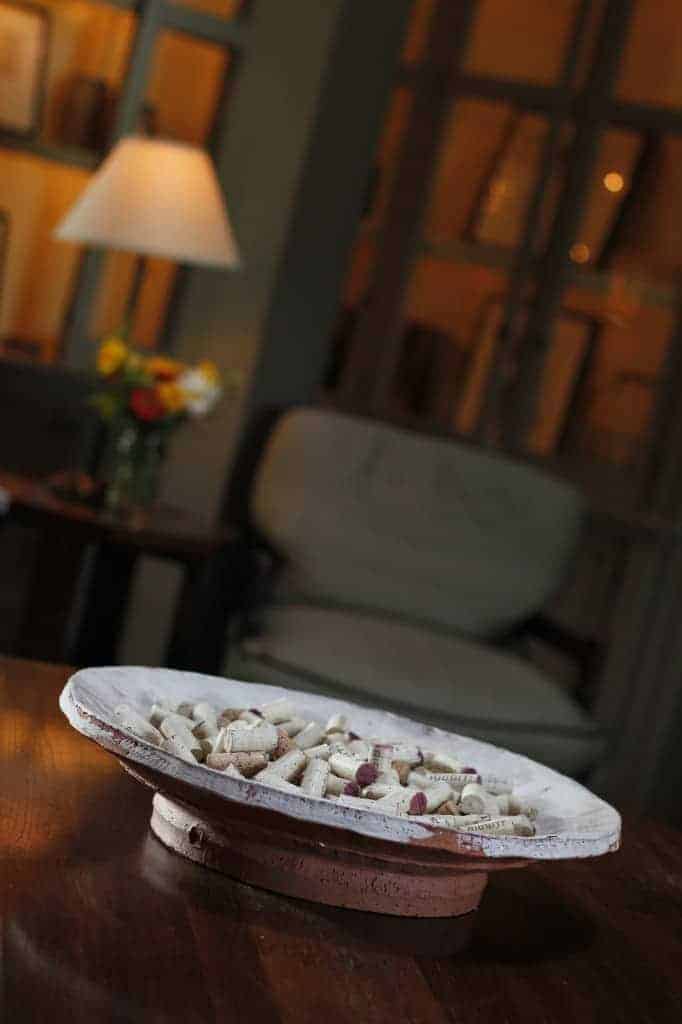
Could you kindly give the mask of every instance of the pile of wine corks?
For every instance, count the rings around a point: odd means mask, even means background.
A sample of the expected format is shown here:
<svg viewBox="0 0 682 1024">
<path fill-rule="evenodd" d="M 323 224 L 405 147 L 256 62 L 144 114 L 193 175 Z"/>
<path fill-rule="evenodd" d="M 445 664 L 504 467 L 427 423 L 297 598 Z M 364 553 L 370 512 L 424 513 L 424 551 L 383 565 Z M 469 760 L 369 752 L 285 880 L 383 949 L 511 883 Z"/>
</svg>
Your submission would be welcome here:
<svg viewBox="0 0 682 1024">
<path fill-rule="evenodd" d="M 364 738 L 349 729 L 345 715 L 334 715 L 324 724 L 300 716 L 290 699 L 284 698 L 249 709 L 227 708 L 220 710 L 206 702 L 152 705 L 147 718 L 123 703 L 114 710 L 121 726 L 140 738 L 182 759 L 237 778 L 249 779 L 284 791 L 337 802 L 342 805 L 392 816 L 410 816 L 415 820 L 469 832 L 499 835 L 533 836 L 536 812 L 515 795 L 511 782 L 484 774 L 448 753 L 425 749 L 405 739 Z"/>
</svg>

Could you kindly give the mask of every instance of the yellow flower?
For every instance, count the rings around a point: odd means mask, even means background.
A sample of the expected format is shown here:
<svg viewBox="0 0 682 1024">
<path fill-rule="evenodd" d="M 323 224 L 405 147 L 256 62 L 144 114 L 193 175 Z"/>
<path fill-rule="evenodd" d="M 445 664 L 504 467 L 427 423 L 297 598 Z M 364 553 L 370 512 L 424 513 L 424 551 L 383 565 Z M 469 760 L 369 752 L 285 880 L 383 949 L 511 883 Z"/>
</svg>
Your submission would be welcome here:
<svg viewBox="0 0 682 1024">
<path fill-rule="evenodd" d="M 120 338 L 116 336 L 111 336 L 103 341 L 99 349 L 97 357 L 97 370 L 103 376 L 110 376 L 117 372 L 124 364 L 128 356 L 128 349 L 124 341 Z"/>
<path fill-rule="evenodd" d="M 220 383 L 220 371 L 214 362 L 209 360 L 204 360 L 198 363 L 197 368 L 198 372 L 206 379 L 207 383 L 213 386 L 218 386 Z"/>
<path fill-rule="evenodd" d="M 184 364 L 176 360 L 163 356 L 153 356 L 146 360 L 145 367 L 146 371 L 152 376 L 161 381 L 170 381 L 175 380 L 180 373 L 185 369 Z"/>
<path fill-rule="evenodd" d="M 157 389 L 160 400 L 165 409 L 169 414 L 173 414 L 184 411 L 186 404 L 186 392 L 173 381 L 165 382 L 159 384 Z"/>
</svg>

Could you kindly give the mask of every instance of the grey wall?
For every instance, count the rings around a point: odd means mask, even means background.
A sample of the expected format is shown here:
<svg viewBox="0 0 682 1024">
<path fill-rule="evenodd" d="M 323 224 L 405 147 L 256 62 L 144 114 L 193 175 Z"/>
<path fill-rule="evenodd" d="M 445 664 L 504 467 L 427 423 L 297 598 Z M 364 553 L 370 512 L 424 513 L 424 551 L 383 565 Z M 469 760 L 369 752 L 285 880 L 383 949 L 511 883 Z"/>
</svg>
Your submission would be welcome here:
<svg viewBox="0 0 682 1024">
<path fill-rule="evenodd" d="M 287 232 L 301 165 L 315 114 L 321 82 L 342 0 L 299 0 L 297 19 L 291 18 L 290 5 L 274 0 L 254 4 L 248 45 L 219 138 L 217 164 L 245 266 L 238 272 L 192 271 L 184 294 L 174 335 L 175 352 L 182 358 L 210 357 L 224 370 L 238 370 L 248 379 L 254 362 Z M 240 397 L 220 406 L 209 420 L 186 426 L 174 443 L 163 485 L 163 498 L 210 522 L 216 516 L 242 406 Z M 157 664 L 162 660 L 164 636 L 177 592 L 179 570 L 147 559 L 138 573 L 121 658 L 124 662 Z M 294 24 L 299 18 L 306 23 L 305 34 Z"/>
<path fill-rule="evenodd" d="M 294 5 L 276 0 L 255 0 L 245 59 L 219 137 L 217 162 L 245 266 L 231 273 L 191 272 L 174 331 L 174 349 L 181 358 L 211 357 L 223 370 L 240 372 L 245 382 L 241 395 L 222 404 L 210 419 L 184 428 L 174 444 L 163 486 L 163 498 L 210 522 L 217 516 L 234 450 L 247 412 L 264 401 L 308 399 L 314 395 L 324 370 L 344 272 L 355 231 L 408 11 L 410 0 L 298 0 Z M 158 663 L 179 577 L 175 569 L 148 561 L 139 573 L 122 658 L 127 662 Z"/>
</svg>

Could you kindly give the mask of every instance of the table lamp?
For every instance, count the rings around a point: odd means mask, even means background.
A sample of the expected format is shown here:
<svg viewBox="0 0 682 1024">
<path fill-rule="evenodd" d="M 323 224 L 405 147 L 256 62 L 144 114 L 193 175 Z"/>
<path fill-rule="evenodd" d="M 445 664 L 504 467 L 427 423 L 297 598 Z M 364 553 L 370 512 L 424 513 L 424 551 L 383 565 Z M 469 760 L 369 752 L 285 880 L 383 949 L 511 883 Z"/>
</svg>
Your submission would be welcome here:
<svg viewBox="0 0 682 1024">
<path fill-rule="evenodd" d="M 206 151 L 195 145 L 175 141 L 132 135 L 122 139 L 104 161 L 79 198 L 57 226 L 54 235 L 59 240 L 168 259 L 176 262 L 216 268 L 234 268 L 240 265 L 239 252 L 232 231 L 224 199 L 211 159 Z M 143 275 L 143 263 L 139 260 L 128 299 L 124 323 L 127 330 L 137 302 Z"/>
</svg>

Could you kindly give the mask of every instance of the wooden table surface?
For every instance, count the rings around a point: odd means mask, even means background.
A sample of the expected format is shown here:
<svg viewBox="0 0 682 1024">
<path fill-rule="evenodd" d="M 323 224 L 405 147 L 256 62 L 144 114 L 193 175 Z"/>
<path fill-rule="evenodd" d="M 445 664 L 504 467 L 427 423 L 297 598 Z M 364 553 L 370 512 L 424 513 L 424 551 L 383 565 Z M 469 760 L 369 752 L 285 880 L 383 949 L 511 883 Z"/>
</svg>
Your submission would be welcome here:
<svg viewBox="0 0 682 1024">
<path fill-rule="evenodd" d="M 186 862 L 165 850 L 148 832 L 151 794 L 123 773 L 115 760 L 72 730 L 57 709 L 57 696 L 69 673 L 65 667 L 0 660 L 0 1019 L 9 1022 L 93 1022 L 303 1024 L 410 1022 L 416 1024 L 574 1022 L 679 1023 L 682 1019 L 682 834 L 648 823 L 626 827 L 623 851 L 594 861 L 539 865 L 494 876 L 473 923 L 473 938 L 464 952 L 454 953 L 465 920 L 411 921 L 330 909 L 252 889 Z"/>
</svg>

